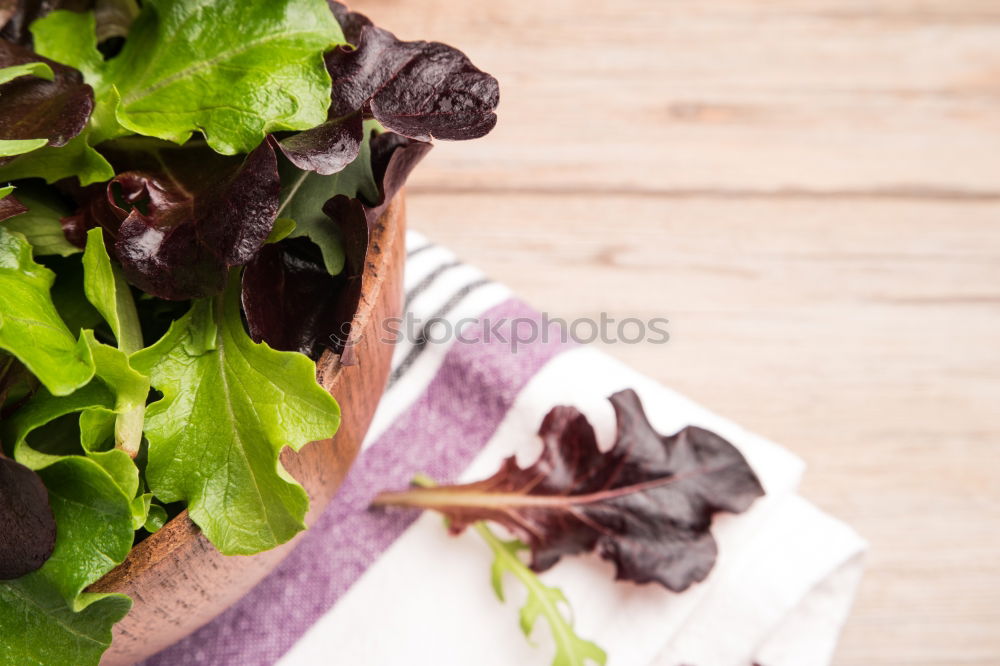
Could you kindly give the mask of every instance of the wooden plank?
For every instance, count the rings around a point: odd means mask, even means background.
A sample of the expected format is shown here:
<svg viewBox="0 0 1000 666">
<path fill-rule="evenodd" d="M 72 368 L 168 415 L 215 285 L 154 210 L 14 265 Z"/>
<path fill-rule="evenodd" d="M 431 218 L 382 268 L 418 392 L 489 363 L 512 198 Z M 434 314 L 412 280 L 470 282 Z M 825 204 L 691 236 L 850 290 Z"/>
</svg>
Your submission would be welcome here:
<svg viewBox="0 0 1000 666">
<path fill-rule="evenodd" d="M 607 351 L 731 418 L 790 447 L 810 463 L 803 493 L 822 507 L 853 525 L 873 543 L 865 580 L 840 650 L 838 664 L 993 664 L 1000 655 L 1000 487 L 994 479 L 1000 464 L 1000 224 L 1000 202 L 936 202 L 854 198 L 823 200 L 603 197 L 416 193 L 408 201 L 412 224 L 509 284 L 534 305 L 563 317 L 669 317 L 672 339 L 665 346 L 612 344 Z"/>
<path fill-rule="evenodd" d="M 402 36 L 432 38 L 458 45 L 502 82 L 501 122 L 494 133 L 480 142 L 438 145 L 413 182 L 427 188 L 623 192 L 776 192 L 787 191 L 925 193 L 959 197 L 1000 191 L 1000 5 L 987 1 L 869 3 L 861 0 L 783 0 L 765 3 L 730 0 L 627 0 L 599 2 L 506 0 L 469 4 L 446 0 L 410 2 L 367 0 L 353 4 Z"/>
</svg>

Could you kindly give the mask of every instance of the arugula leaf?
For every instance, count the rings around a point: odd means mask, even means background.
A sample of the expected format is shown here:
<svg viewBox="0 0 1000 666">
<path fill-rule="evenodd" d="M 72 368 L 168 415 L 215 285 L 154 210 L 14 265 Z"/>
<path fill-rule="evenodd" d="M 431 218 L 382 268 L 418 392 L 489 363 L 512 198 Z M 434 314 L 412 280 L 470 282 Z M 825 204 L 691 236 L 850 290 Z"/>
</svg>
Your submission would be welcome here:
<svg viewBox="0 0 1000 666">
<path fill-rule="evenodd" d="M 16 217 L 2 221 L 0 224 L 10 231 L 22 234 L 30 244 L 35 257 L 49 255 L 69 256 L 80 252 L 80 249 L 68 241 L 63 231 L 60 219 L 69 213 L 49 192 L 23 186 L 18 188 L 17 199 L 26 209 Z"/>
<path fill-rule="evenodd" d="M 31 247 L 24 237 L 0 226 L 0 291 L 4 296 L 0 301 L 0 347 L 14 355 L 55 395 L 66 395 L 90 381 L 94 374 L 95 369 L 90 347 L 84 339 L 75 340 L 55 309 L 49 292 L 55 278 L 51 271 L 33 261 Z"/>
<path fill-rule="evenodd" d="M 491 583 L 499 601 L 505 601 L 503 578 L 506 573 L 513 574 L 528 590 L 528 599 L 520 611 L 520 626 L 526 637 L 530 637 L 539 617 L 544 616 L 548 624 L 556 646 L 556 652 L 551 666 L 583 666 L 590 661 L 603 666 L 607 660 L 606 652 L 594 643 L 578 636 L 571 623 L 563 614 L 561 607 L 568 606 L 568 601 L 561 589 L 545 585 L 521 560 L 518 553 L 529 548 L 518 540 L 503 541 L 499 538 L 482 522 L 475 522 L 473 527 L 485 540 L 495 554 L 491 570 Z"/>
<path fill-rule="evenodd" d="M 164 397 L 147 408 L 146 433 L 149 443 L 146 478 L 155 496 L 165 502 L 187 501 L 191 518 L 223 554 L 251 554 L 283 544 L 303 528 L 308 501 L 306 493 L 281 467 L 278 454 L 285 445 L 297 450 L 310 441 L 331 437 L 340 425 L 339 409 L 334 399 L 316 382 L 314 362 L 299 354 L 275 351 L 265 344 L 254 343 L 245 332 L 240 315 L 238 274 L 233 274 L 223 296 L 195 302 L 188 314 L 174 323 L 161 341 L 131 357 L 136 368 L 150 376 L 153 385 Z"/>
<path fill-rule="evenodd" d="M 133 533 L 129 501 L 109 475 L 93 461 L 79 456 L 68 456 L 38 471 L 47 489 L 57 528 L 54 553 L 40 570 L 11 581 L 0 582 L 0 633 L 3 637 L 4 658 L 8 663 L 27 664 L 69 663 L 82 665 L 97 664 L 101 655 L 111 643 L 111 627 L 128 612 L 132 602 L 124 595 L 82 594 L 83 590 L 125 559 L 132 545 Z"/>
<path fill-rule="evenodd" d="M 523 469 L 511 455 L 493 476 L 480 482 L 380 494 L 373 503 L 377 505 L 402 505 L 436 509 L 448 517 L 450 529 L 456 533 L 482 519 L 498 522 L 528 543 L 532 551 L 531 569 L 544 572 L 565 555 L 594 551 L 616 564 L 616 578 L 643 583 L 654 581 L 677 593 L 704 579 L 715 564 L 717 548 L 709 529 L 714 512 L 742 512 L 764 492 L 754 472 L 736 448 L 714 433 L 690 425 L 673 436 L 661 436 L 650 426 L 636 392 L 628 390 L 610 396 L 617 417 L 618 435 L 612 450 L 600 452 L 594 431 L 584 415 L 572 407 L 556 407 L 547 415 L 538 431 L 544 448 L 537 462 Z"/>
<path fill-rule="evenodd" d="M 202 131 L 211 147 L 222 154 L 248 153 L 271 131 L 308 129 L 326 121 L 331 82 L 321 55 L 345 40 L 324 0 L 273 0 L 258 3 L 202 2 L 195 0 L 148 0 L 133 24 L 121 53 L 109 63 L 109 74 L 122 96 L 116 113 L 119 123 L 137 133 L 183 143 L 196 131 Z"/>
<path fill-rule="evenodd" d="M 51 555 L 55 544 L 56 526 L 45 488 L 39 476 L 27 467 L 7 458 L 0 451 L 0 580 L 14 579 L 39 569 Z"/>
</svg>

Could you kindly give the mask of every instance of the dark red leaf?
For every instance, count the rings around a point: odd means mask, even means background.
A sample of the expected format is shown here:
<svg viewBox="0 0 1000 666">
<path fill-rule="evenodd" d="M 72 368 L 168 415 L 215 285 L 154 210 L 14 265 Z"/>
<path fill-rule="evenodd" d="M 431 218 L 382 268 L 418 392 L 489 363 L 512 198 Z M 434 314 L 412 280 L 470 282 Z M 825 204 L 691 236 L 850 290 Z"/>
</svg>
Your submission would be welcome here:
<svg viewBox="0 0 1000 666">
<path fill-rule="evenodd" d="M 16 199 L 12 193 L 0 199 L 0 222 L 14 216 L 22 214 L 28 211 L 28 208 Z"/>
<path fill-rule="evenodd" d="M 532 568 L 539 572 L 549 568 L 564 555 L 593 551 L 616 565 L 616 577 L 641 583 L 655 581 L 677 592 L 705 578 L 716 560 L 716 543 L 709 530 L 713 513 L 721 511 L 740 513 L 765 491 L 738 449 L 711 431 L 690 426 L 671 436 L 661 436 L 650 426 L 636 392 L 627 389 L 610 397 L 617 416 L 618 437 L 610 452 L 600 452 L 593 429 L 582 413 L 571 407 L 555 407 L 545 418 L 539 431 L 544 451 L 533 465 L 521 469 L 513 456 L 504 461 L 499 471 L 488 479 L 475 483 L 380 494 L 375 505 L 404 505 L 438 510 L 449 518 L 451 531 L 458 533 L 477 520 L 499 522 L 532 547 Z"/>
<path fill-rule="evenodd" d="M 398 135 L 387 131 L 374 137 L 371 144 L 371 157 L 373 173 L 380 192 L 379 200 L 367 208 L 369 223 L 373 224 L 404 185 L 409 175 L 416 166 L 432 148 L 432 144 Z"/>
<path fill-rule="evenodd" d="M 47 139 L 50 146 L 62 146 L 82 131 L 93 109 L 94 99 L 91 87 L 83 83 L 82 75 L 78 71 L 42 57 L 25 48 L 4 40 L 0 40 L 0 68 L 32 62 L 44 62 L 50 66 L 55 77 L 52 82 L 33 76 L 21 76 L 0 86 L 0 139 Z M 0 165 L 7 164 L 18 156 L 0 158 Z"/>
<path fill-rule="evenodd" d="M 213 295 L 222 289 L 230 267 L 249 263 L 272 230 L 278 207 L 279 182 L 275 152 L 269 139 L 243 159 L 220 156 L 207 148 L 162 148 L 156 151 L 117 153 L 112 149 L 105 150 L 120 173 L 107 183 L 93 186 L 76 195 L 83 204 L 75 215 L 62 221 L 69 240 L 81 244 L 85 230 L 101 225 L 113 243 L 113 249 L 130 283 L 146 292 L 167 300 L 182 300 Z"/>
<path fill-rule="evenodd" d="M 0 454 L 0 580 L 8 580 L 20 577 L 38 569 L 46 562 L 53 552 L 56 536 L 56 525 L 49 503 L 47 491 L 38 475 L 26 467 Z"/>
<path fill-rule="evenodd" d="M 327 66 L 333 80 L 333 100 L 330 113 L 336 116 L 344 116 L 366 108 L 387 129 L 425 142 L 433 138 L 458 140 L 478 138 L 488 133 L 496 124 L 496 108 L 499 102 L 499 87 L 496 79 L 475 67 L 463 53 L 442 43 L 421 41 L 403 42 L 391 33 L 375 26 L 363 15 L 350 11 L 342 4 L 331 1 L 330 6 L 341 25 L 348 42 L 354 46 L 335 49 L 326 55 Z"/>
<path fill-rule="evenodd" d="M 359 302 L 368 241 L 368 227 L 365 208 L 360 201 L 339 195 L 327 202 L 323 209 L 337 229 L 344 245 L 345 265 L 341 274 L 332 277 L 326 270 L 319 248 L 305 238 L 293 238 L 265 246 L 248 265 L 243 276 L 242 299 L 250 333 L 255 341 L 265 341 L 273 348 L 288 351 L 298 351 L 317 359 L 325 347 L 343 355 L 349 345 L 352 321 Z"/>
<path fill-rule="evenodd" d="M 322 175 L 329 175 L 341 171 L 358 156 L 363 136 L 362 114 L 358 111 L 345 118 L 334 118 L 312 129 L 294 134 L 280 141 L 278 145 L 286 157 L 297 167 L 303 170 L 314 171 Z"/>
<path fill-rule="evenodd" d="M 352 364 L 351 326 L 359 301 L 370 230 L 393 198 L 402 187 L 409 173 L 430 149 L 431 144 L 386 132 L 373 137 L 371 155 L 373 173 L 379 186 L 380 199 L 371 206 L 340 194 L 327 201 L 323 210 L 337 230 L 344 245 L 346 264 L 341 274 L 332 277 L 327 273 L 318 247 L 304 238 L 288 239 L 262 248 L 255 259 L 248 264 L 243 277 L 242 300 L 250 334 L 257 341 L 265 341 L 275 349 L 302 352 L 316 359 L 326 347 L 342 355 L 342 364 Z"/>
</svg>

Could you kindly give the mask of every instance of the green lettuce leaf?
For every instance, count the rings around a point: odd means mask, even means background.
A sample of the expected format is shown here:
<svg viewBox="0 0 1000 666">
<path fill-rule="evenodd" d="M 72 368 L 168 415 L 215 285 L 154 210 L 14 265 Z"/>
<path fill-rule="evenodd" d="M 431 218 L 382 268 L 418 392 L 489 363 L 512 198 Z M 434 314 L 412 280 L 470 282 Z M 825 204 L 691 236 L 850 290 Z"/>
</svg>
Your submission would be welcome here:
<svg viewBox="0 0 1000 666">
<path fill-rule="evenodd" d="M 323 53 L 346 41 L 325 0 L 274 0 L 256 3 L 217 2 L 207 3 L 194 0 L 148 0 L 134 23 L 121 53 L 109 63 L 108 74 L 121 96 L 116 118 L 124 127 L 137 133 L 183 143 L 196 131 L 202 131 L 212 149 L 225 154 L 248 153 L 271 131 L 308 129 L 325 122 L 330 101 L 331 80 L 324 64 Z"/>
<path fill-rule="evenodd" d="M 5 67 L 0 70 L 0 85 L 1 85 L 21 76 L 32 75 L 50 81 L 54 80 L 54 74 L 50 66 L 43 62 L 31 62 Z"/>
<path fill-rule="evenodd" d="M 99 409 L 116 414 L 126 413 L 144 405 L 149 389 L 149 379 L 132 368 L 126 355 L 119 350 L 96 341 L 92 331 L 84 330 L 80 340 L 86 345 L 95 366 L 95 377 L 83 387 L 65 396 L 54 395 L 46 389 L 41 390 L 0 425 L 3 440 L 13 447 L 14 458 L 19 462 L 36 470 L 51 464 L 69 451 L 61 449 L 53 451 L 33 444 L 27 440 L 32 432 L 64 416 L 87 410 Z M 82 435 L 84 445 L 95 438 Z M 77 451 L 82 454 L 87 451 L 88 445 Z"/>
<path fill-rule="evenodd" d="M 143 347 L 143 338 L 140 323 L 133 298 L 120 267 L 112 264 L 104 243 L 104 233 L 99 227 L 88 231 L 83 261 L 84 271 L 84 290 L 87 300 L 95 307 L 112 329 L 119 349 L 126 354 L 134 353 Z M 135 407 L 118 415 L 115 420 L 115 446 L 132 458 L 137 454 L 141 441 L 144 420 L 145 402 L 139 402 Z M 134 489 L 130 496 L 136 494 Z"/>
<path fill-rule="evenodd" d="M 56 545 L 52 556 L 39 571 L 11 581 L 0 581 L 0 634 L 3 638 L 3 662 L 13 664 L 53 664 L 96 665 L 111 642 L 111 629 L 130 609 L 131 601 L 123 595 L 82 593 L 84 589 L 125 559 L 131 547 L 133 538 L 131 513 L 128 499 L 109 475 L 93 461 L 82 457 L 73 456 L 60 459 L 38 472 L 47 488 L 57 527 Z"/>
<path fill-rule="evenodd" d="M 61 147 L 45 146 L 19 158 L 15 161 L 0 168 L 0 181 L 35 177 L 41 178 L 50 183 L 76 175 L 83 186 L 108 180 L 114 176 L 114 170 L 107 160 L 88 143 L 89 129 L 82 132 Z"/>
<path fill-rule="evenodd" d="M 308 502 L 307 494 L 281 467 L 278 454 L 286 446 L 297 450 L 308 442 L 333 436 L 341 419 L 336 401 L 315 381 L 315 363 L 301 354 L 275 351 L 265 344 L 254 343 L 245 332 L 240 313 L 240 279 L 235 271 L 224 294 L 214 299 L 196 301 L 189 312 L 173 324 L 162 340 L 132 356 L 133 366 L 150 377 L 153 385 L 164 397 L 147 408 L 145 433 L 149 443 L 146 479 L 155 496 L 165 502 L 186 501 L 192 519 L 222 554 L 251 554 L 278 546 L 303 529 Z"/>
<path fill-rule="evenodd" d="M 4 226 L 10 231 L 22 234 L 31 245 L 34 257 L 50 255 L 69 256 L 80 252 L 80 249 L 68 241 L 59 220 L 71 212 L 63 207 L 48 193 L 24 186 L 18 188 L 17 196 L 20 203 L 27 207 L 27 211 L 9 219 L 0 221 L 0 225 Z"/>
<path fill-rule="evenodd" d="M 75 339 L 57 312 L 50 293 L 55 277 L 52 271 L 34 262 L 31 246 L 24 237 L 0 226 L 0 295 L 0 347 L 18 358 L 53 395 L 66 395 L 89 382 L 94 375 L 95 369 L 90 346 L 82 339 Z"/>
</svg>

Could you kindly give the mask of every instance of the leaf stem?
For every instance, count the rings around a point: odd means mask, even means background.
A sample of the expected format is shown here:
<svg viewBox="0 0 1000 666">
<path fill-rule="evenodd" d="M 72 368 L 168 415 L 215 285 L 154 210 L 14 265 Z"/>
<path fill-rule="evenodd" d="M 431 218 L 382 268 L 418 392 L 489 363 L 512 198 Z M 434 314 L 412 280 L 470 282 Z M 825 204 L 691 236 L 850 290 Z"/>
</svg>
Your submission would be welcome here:
<svg viewBox="0 0 1000 666">
<path fill-rule="evenodd" d="M 120 266 L 113 262 L 111 265 L 115 282 L 117 312 L 119 321 L 118 348 L 128 356 L 143 348 L 144 344 L 141 327 L 134 299 Z M 115 436 L 116 448 L 123 450 L 133 459 L 138 455 L 144 428 L 145 405 L 139 405 L 131 411 L 117 415 L 115 426 Z"/>
</svg>

